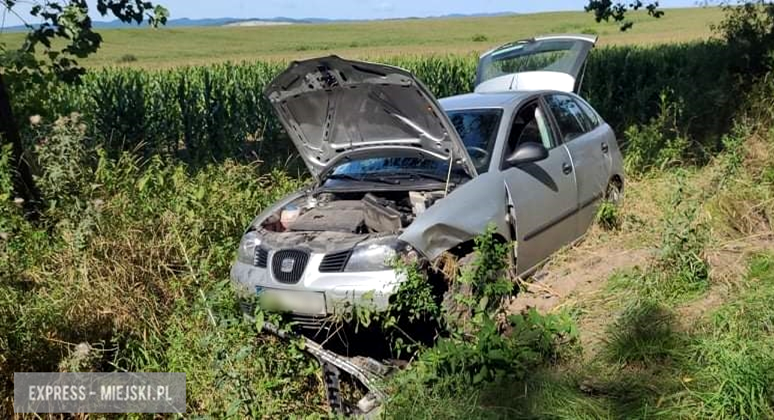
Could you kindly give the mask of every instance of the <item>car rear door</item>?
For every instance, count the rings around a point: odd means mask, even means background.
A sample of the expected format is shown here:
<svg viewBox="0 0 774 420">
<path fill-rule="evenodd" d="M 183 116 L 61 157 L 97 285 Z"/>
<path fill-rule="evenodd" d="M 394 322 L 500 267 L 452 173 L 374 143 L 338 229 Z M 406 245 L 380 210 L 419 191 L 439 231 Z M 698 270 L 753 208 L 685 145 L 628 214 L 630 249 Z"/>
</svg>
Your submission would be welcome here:
<svg viewBox="0 0 774 420">
<path fill-rule="evenodd" d="M 559 142 L 544 106 L 540 100 L 534 100 L 527 103 L 513 114 L 501 165 L 510 207 L 510 215 L 516 231 L 517 268 L 519 273 L 524 273 L 534 267 L 564 245 L 572 241 L 576 236 L 577 192 L 571 159 L 567 148 Z M 526 141 L 540 142 L 549 149 L 548 158 L 541 161 L 509 167 L 505 160 L 518 145 Z"/>
<path fill-rule="evenodd" d="M 578 236 L 584 234 L 594 219 L 597 207 L 605 192 L 609 179 L 610 168 L 612 164 L 610 154 L 610 130 L 587 104 L 578 98 L 567 94 L 556 93 L 545 95 L 545 100 L 572 161 L 577 185 L 578 203 L 577 232 Z"/>
</svg>

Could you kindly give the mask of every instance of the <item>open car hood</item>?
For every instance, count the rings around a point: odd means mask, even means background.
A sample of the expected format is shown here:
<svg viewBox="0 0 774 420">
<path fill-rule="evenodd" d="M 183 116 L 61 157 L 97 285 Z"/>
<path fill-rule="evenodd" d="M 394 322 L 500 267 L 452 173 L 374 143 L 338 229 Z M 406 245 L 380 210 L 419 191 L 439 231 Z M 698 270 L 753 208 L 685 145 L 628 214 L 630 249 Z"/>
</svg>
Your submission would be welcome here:
<svg viewBox="0 0 774 420">
<path fill-rule="evenodd" d="M 453 164 L 461 164 L 471 177 L 476 175 L 476 170 L 452 124 L 434 97 L 422 83 L 406 70 L 386 65 L 346 60 L 334 55 L 292 63 L 266 87 L 265 92 L 287 132 L 313 176 L 318 179 L 327 167 L 356 149 L 368 148 L 370 154 L 378 156 L 380 145 L 390 149 L 399 146 L 420 148 L 426 154 L 442 160 L 454 160 Z"/>
<path fill-rule="evenodd" d="M 514 90 L 555 90 L 579 93 L 587 59 L 597 40 L 597 35 L 550 35 L 512 42 L 493 49 L 481 56 L 477 70 L 475 92 L 498 92 Z"/>
</svg>

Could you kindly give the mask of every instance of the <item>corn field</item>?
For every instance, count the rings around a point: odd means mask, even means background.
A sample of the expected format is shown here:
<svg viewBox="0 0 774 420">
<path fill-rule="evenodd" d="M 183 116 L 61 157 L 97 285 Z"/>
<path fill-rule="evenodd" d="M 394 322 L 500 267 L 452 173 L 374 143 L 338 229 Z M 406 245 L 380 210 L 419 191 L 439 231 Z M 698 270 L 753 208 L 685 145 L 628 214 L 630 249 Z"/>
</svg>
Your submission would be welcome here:
<svg viewBox="0 0 774 420">
<path fill-rule="evenodd" d="M 75 111 L 82 113 L 90 128 L 90 138 L 110 151 L 133 150 L 148 156 L 158 154 L 174 157 L 196 164 L 253 154 L 266 161 L 281 162 L 290 156 L 292 149 L 262 92 L 264 87 L 286 65 L 281 63 L 256 62 L 180 68 L 161 71 L 148 71 L 132 69 L 105 69 L 88 74 L 81 85 L 63 88 L 51 94 L 50 108 L 45 114 L 60 115 Z M 658 114 L 661 94 L 680 104 L 679 126 L 705 147 L 719 147 L 718 134 L 724 132 L 739 99 L 731 94 L 734 78 L 731 67 L 734 57 L 724 44 L 713 42 L 653 46 L 597 48 L 590 57 L 581 93 L 620 134 L 630 125 L 647 123 Z M 472 91 L 477 56 L 406 56 L 371 61 L 386 62 L 412 71 L 438 98 Z"/>
</svg>

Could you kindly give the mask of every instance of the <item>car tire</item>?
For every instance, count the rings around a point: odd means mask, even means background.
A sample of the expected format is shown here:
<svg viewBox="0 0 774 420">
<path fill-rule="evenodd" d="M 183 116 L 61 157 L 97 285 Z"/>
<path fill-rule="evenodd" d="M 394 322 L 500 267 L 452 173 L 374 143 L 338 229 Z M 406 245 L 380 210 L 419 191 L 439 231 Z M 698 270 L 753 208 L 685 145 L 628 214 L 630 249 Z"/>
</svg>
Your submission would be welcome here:
<svg viewBox="0 0 774 420">
<path fill-rule="evenodd" d="M 608 185 L 606 189 L 604 199 L 612 204 L 617 207 L 621 207 L 623 203 L 623 193 L 620 186 L 617 182 L 611 180 Z"/>
</svg>

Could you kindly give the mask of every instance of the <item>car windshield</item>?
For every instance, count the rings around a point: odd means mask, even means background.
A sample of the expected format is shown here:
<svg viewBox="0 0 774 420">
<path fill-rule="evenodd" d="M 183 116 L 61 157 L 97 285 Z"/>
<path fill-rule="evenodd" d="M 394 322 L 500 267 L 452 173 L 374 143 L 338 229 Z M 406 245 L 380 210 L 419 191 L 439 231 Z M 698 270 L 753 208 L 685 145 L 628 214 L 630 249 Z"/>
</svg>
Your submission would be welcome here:
<svg viewBox="0 0 774 420">
<path fill-rule="evenodd" d="M 415 155 L 410 156 L 388 157 L 379 157 L 349 160 L 335 167 L 327 177 L 329 179 L 343 179 L 376 180 L 380 177 L 385 178 L 415 176 L 438 180 L 445 180 L 449 173 L 448 163 L 442 160 Z M 466 175 L 462 167 L 456 166 L 452 172 L 453 177 L 457 178 Z"/>
<path fill-rule="evenodd" d="M 454 127 L 458 133 L 479 174 L 487 172 L 489 164 L 494 147 L 503 111 L 502 109 L 489 108 L 491 109 L 478 109 L 458 110 L 448 111 L 447 113 Z"/>
<path fill-rule="evenodd" d="M 327 179 L 352 179 L 374 181 L 384 181 L 384 178 L 405 177 L 414 175 L 434 179 L 445 180 L 448 175 L 449 167 L 446 161 L 415 154 L 407 156 L 375 157 L 371 158 L 347 160 L 335 167 L 328 175 Z M 479 174 L 487 171 L 502 115 L 503 109 L 484 109 L 457 110 L 446 112 L 462 140 Z M 462 167 L 455 166 L 452 171 L 452 177 L 457 178 L 466 175 Z"/>
</svg>

